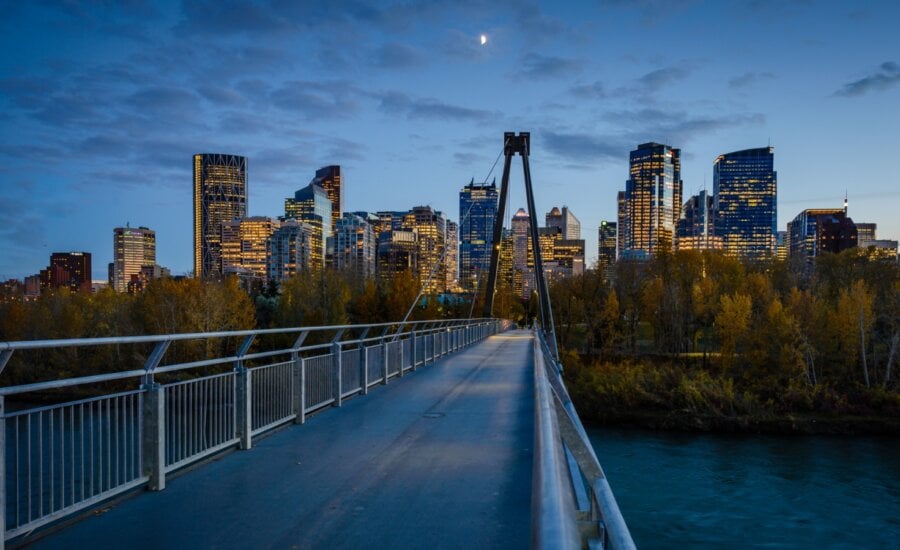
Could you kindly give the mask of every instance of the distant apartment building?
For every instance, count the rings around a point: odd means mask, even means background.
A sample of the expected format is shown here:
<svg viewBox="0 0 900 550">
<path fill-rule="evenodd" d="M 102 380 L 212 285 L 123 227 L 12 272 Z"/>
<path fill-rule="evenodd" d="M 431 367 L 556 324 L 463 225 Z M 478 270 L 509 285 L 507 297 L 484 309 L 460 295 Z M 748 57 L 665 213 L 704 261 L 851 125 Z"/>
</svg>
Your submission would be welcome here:
<svg viewBox="0 0 900 550">
<path fill-rule="evenodd" d="M 772 257 L 775 253 L 775 242 L 777 230 L 777 175 L 774 169 L 774 147 L 766 147 L 738 151 L 721 155 L 714 161 L 713 174 L 713 191 L 715 199 L 715 235 L 721 238 L 725 254 L 743 259 L 756 260 Z"/>
<path fill-rule="evenodd" d="M 242 156 L 223 154 L 196 154 L 193 158 L 194 252 L 194 277 L 206 278 L 221 276 L 220 240 L 222 223 L 247 216 L 247 158 Z"/>
<path fill-rule="evenodd" d="M 129 283 L 136 278 L 140 280 L 143 268 L 147 266 L 151 267 L 156 265 L 156 232 L 146 227 L 131 228 L 127 224 L 126 227 L 118 227 L 113 229 L 113 259 L 111 285 L 116 292 L 127 292 Z"/>
<path fill-rule="evenodd" d="M 73 291 L 79 291 L 90 292 L 92 288 L 92 269 L 91 254 L 87 252 L 53 252 L 50 257 L 50 265 L 40 272 L 40 283 L 42 289 L 48 289 L 65 287 Z"/>
<path fill-rule="evenodd" d="M 545 215 L 545 226 L 549 228 L 558 228 L 562 239 L 567 240 L 579 240 L 581 237 L 580 233 L 581 227 L 580 222 L 566 205 L 561 208 L 554 207 Z"/>
<path fill-rule="evenodd" d="M 448 268 L 445 256 L 445 248 L 448 244 L 447 233 L 447 221 L 441 212 L 436 211 L 429 206 L 416 206 L 404 215 L 403 228 L 416 234 L 417 253 L 415 274 L 428 294 L 438 294 L 447 291 L 447 276 Z"/>
<path fill-rule="evenodd" d="M 268 242 L 272 235 L 280 226 L 280 222 L 273 218 L 261 216 L 255 216 L 223 222 L 221 226 L 221 250 L 222 272 L 226 275 L 233 274 L 248 282 L 259 282 L 263 284 L 267 283 L 268 269 Z"/>
<path fill-rule="evenodd" d="M 333 235 L 332 224 L 332 204 L 325 189 L 316 183 L 310 183 L 309 185 L 296 191 L 294 197 L 285 199 L 285 219 L 294 219 L 313 227 L 310 269 L 317 270 L 324 269 L 327 256 L 328 237 Z"/>
<path fill-rule="evenodd" d="M 846 208 L 838 209 L 807 209 L 798 214 L 788 225 L 788 236 L 790 249 L 789 254 L 791 258 L 801 258 L 810 261 L 826 252 L 836 253 L 858 245 L 858 235 L 856 227 L 851 218 L 847 216 Z"/>
<path fill-rule="evenodd" d="M 310 269 L 312 253 L 314 228 L 308 224 L 299 221 L 295 219 L 289 219 L 280 223 L 279 227 L 274 230 L 267 244 L 267 277 L 269 281 L 281 282 L 299 273 Z"/>
<path fill-rule="evenodd" d="M 372 214 L 365 217 L 350 213 L 344 213 L 342 217 L 338 218 L 334 233 L 332 247 L 332 265 L 336 270 L 353 273 L 358 279 L 374 278 L 376 273 L 376 259 L 377 243 L 375 235 L 374 226 L 378 218 Z"/>
</svg>

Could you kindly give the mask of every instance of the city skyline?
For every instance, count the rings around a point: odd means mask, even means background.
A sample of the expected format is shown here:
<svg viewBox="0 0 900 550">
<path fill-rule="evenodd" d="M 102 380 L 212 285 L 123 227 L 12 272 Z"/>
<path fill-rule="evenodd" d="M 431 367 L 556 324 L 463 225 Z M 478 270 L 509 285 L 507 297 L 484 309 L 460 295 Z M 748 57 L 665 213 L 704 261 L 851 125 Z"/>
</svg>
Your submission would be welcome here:
<svg viewBox="0 0 900 550">
<path fill-rule="evenodd" d="M 248 157 L 248 215 L 277 216 L 281 203 L 322 166 L 341 164 L 347 211 L 380 211 L 426 204 L 455 218 L 458 187 L 471 180 L 484 181 L 505 130 L 533 131 L 532 169 L 539 212 L 555 204 L 574 206 L 587 235 L 588 265 L 595 259 L 597 227 L 602 219 L 616 220 L 616 194 L 627 178 L 627 154 L 639 143 L 655 141 L 683 150 L 684 199 L 712 186 L 713 160 L 726 152 L 774 145 L 778 154 L 778 230 L 805 208 L 839 207 L 847 189 L 853 220 L 878 223 L 880 238 L 900 238 L 896 175 L 873 159 L 890 159 L 900 117 L 898 43 L 889 23 L 900 16 L 898 5 L 877 2 L 729 3 L 676 2 L 667 6 L 647 0 L 626 8 L 621 2 L 550 5 L 464 2 L 454 6 L 389 4 L 361 11 L 339 2 L 280 11 L 264 3 L 126 5 L 95 10 L 78 5 L 14 5 L 6 16 L 0 89 L 3 170 L 0 181 L 9 196 L 0 209 L 0 278 L 21 278 L 39 271 L 50 252 L 84 250 L 94 253 L 94 279 L 102 279 L 111 257 L 109 230 L 126 225 L 152 227 L 157 233 L 159 262 L 177 275 L 191 270 L 191 174 L 187 159 L 197 152 L 215 151 Z M 733 43 L 720 43 L 709 30 L 727 18 Z M 673 30 L 665 48 L 639 37 L 667 28 Z M 318 30 L 315 23 L 326 17 L 334 23 Z M 513 194 L 512 211 L 525 201 Z M 334 39 L 336 29 L 354 40 Z"/>
</svg>

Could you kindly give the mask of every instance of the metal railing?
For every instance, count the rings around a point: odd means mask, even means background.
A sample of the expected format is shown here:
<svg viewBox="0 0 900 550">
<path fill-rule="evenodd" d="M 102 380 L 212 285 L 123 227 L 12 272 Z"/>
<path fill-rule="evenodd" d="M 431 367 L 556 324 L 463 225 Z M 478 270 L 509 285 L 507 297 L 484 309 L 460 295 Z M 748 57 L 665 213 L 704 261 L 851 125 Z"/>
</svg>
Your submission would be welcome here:
<svg viewBox="0 0 900 550">
<path fill-rule="evenodd" d="M 0 343 L 0 374 L 14 352 L 110 345 L 154 345 L 142 368 L 0 388 L 0 508 L 0 548 L 4 542 L 143 484 L 151 490 L 163 490 L 168 473 L 229 448 L 250 449 L 256 436 L 287 423 L 303 423 L 309 414 L 329 406 L 341 406 L 343 400 L 367 393 L 374 386 L 436 361 L 451 341 L 456 351 L 506 329 L 507 323 L 493 319 L 477 319 L 314 327 L 150 336 L 10 342 Z M 6 399 L 31 393 L 130 380 L 138 381 L 138 389 L 6 413 Z M 183 363 L 161 364 L 172 343 L 188 340 L 226 342 L 237 337 L 241 342 L 233 355 Z M 271 335 L 291 335 L 292 346 L 267 351 L 251 352 L 256 339 Z M 186 377 L 205 367 L 226 371 L 175 381 L 172 376 Z M 304 345 L 309 334 L 320 333 L 328 343 Z"/>
<path fill-rule="evenodd" d="M 566 548 L 599 547 L 615 549 L 634 549 L 635 545 L 604 473 L 569 396 L 562 378 L 562 365 L 555 360 L 542 331 L 538 328 L 534 329 L 535 430 L 532 503 L 532 548 Z"/>
</svg>

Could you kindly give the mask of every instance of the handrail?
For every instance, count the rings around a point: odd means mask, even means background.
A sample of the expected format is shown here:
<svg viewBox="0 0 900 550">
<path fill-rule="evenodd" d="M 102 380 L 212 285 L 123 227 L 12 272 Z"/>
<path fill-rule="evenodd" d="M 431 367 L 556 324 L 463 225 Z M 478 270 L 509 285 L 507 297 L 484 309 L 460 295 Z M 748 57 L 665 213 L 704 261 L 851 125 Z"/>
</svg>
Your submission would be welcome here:
<svg viewBox="0 0 900 550">
<path fill-rule="evenodd" d="M 532 521 L 532 548 L 576 548 L 587 547 L 599 540 L 604 548 L 628 550 L 636 548 L 608 482 L 562 380 L 562 365 L 556 362 L 541 330 L 535 327 L 534 351 L 535 381 L 535 460 L 533 474 Z M 590 496 L 590 509 L 581 509 L 575 496 L 575 484 L 586 485 Z M 573 458 L 578 467 L 572 470 L 567 455 Z"/>
</svg>

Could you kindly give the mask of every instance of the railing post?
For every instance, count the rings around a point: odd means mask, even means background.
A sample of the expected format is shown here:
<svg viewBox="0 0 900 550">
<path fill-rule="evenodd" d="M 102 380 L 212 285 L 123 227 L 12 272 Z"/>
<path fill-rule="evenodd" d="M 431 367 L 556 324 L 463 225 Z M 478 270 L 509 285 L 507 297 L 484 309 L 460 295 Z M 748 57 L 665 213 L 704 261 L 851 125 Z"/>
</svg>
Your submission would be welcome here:
<svg viewBox="0 0 900 550">
<path fill-rule="evenodd" d="M 362 389 L 362 395 L 368 395 L 368 348 L 364 342 L 361 342 L 359 347 L 360 353 L 360 358 L 359 362 L 360 370 L 360 377 Z"/>
<path fill-rule="evenodd" d="M 342 356 L 341 343 L 338 341 L 333 342 L 331 347 L 332 353 L 332 362 L 334 373 L 334 406 L 338 407 L 342 407 Z"/>
<path fill-rule="evenodd" d="M 298 351 L 294 350 L 291 354 L 291 373 L 292 385 L 294 390 L 291 394 L 291 413 L 295 416 L 294 423 L 299 423 L 301 424 L 305 422 L 305 382 L 303 374 L 303 360 Z"/>
<path fill-rule="evenodd" d="M 399 361 L 398 370 L 398 376 L 403 378 L 404 374 L 404 347 L 402 338 L 395 341 L 398 348 Z"/>
<path fill-rule="evenodd" d="M 417 361 L 416 338 L 416 332 L 413 330 L 410 337 L 411 343 L 411 359 L 412 369 L 414 372 L 417 368 Z"/>
<path fill-rule="evenodd" d="M 236 395 L 237 429 L 237 434 L 239 441 L 239 448 L 243 450 L 249 450 L 252 446 L 252 379 L 250 370 L 242 366 L 237 366 L 235 380 L 237 387 Z"/>
<path fill-rule="evenodd" d="M 165 390 L 159 383 L 143 384 L 142 418 L 143 424 L 142 430 L 143 468 L 143 474 L 148 477 L 148 489 L 152 491 L 160 491 L 165 489 Z"/>
<path fill-rule="evenodd" d="M 383 338 L 381 343 L 382 365 L 382 384 L 385 385 L 388 383 L 388 354 L 387 341 Z"/>
</svg>

